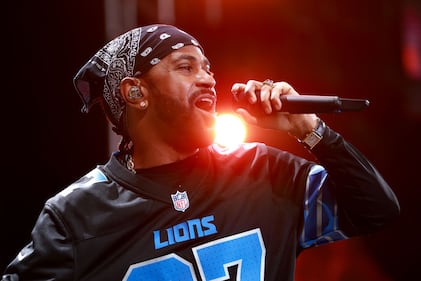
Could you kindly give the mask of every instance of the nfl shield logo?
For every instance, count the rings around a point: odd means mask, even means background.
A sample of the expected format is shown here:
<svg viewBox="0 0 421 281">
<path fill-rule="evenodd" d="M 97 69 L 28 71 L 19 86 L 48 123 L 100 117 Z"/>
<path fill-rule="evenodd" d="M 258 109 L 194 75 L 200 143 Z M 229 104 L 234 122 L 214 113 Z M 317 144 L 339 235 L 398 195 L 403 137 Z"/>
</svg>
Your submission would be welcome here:
<svg viewBox="0 0 421 281">
<path fill-rule="evenodd" d="M 182 192 L 177 191 L 176 194 L 171 194 L 172 201 L 174 206 L 175 210 L 184 212 L 189 206 L 189 200 L 186 191 Z"/>
</svg>

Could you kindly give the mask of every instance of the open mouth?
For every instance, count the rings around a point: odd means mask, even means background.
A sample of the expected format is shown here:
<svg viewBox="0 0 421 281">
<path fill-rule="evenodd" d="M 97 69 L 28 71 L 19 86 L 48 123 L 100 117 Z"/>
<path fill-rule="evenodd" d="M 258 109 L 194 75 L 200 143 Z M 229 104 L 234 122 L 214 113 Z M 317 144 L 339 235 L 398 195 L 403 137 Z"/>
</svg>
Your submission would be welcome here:
<svg viewBox="0 0 421 281">
<path fill-rule="evenodd" d="M 201 95 L 196 99 L 195 104 L 197 107 L 203 110 L 210 112 L 215 110 L 216 98 L 215 96 L 210 94 L 205 94 L 207 95 Z"/>
</svg>

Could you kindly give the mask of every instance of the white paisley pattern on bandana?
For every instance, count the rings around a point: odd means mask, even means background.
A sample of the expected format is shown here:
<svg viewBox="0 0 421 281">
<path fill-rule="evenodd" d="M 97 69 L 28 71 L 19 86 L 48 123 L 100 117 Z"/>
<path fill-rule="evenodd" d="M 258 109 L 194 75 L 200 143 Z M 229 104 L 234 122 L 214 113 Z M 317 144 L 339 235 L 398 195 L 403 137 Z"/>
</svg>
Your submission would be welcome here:
<svg viewBox="0 0 421 281">
<path fill-rule="evenodd" d="M 161 61 L 166 55 L 187 45 L 193 45 L 198 47 L 203 51 L 197 40 L 187 33 L 171 25 L 157 24 L 133 29 L 117 37 L 109 42 L 94 55 L 79 71 L 74 79 L 74 84 L 84 104 L 83 111 L 88 112 L 91 106 L 99 101 L 103 98 L 108 106 L 110 116 L 108 116 L 113 124 L 117 126 L 124 110 L 125 105 L 124 101 L 120 95 L 120 83 L 123 78 L 142 74 Z"/>
<path fill-rule="evenodd" d="M 109 66 L 104 83 L 104 89 L 103 96 L 106 101 L 115 120 L 119 120 L 121 116 L 124 106 L 124 102 L 119 93 L 120 89 L 119 85 L 121 80 L 125 77 L 129 76 L 133 76 L 134 67 L 136 54 L 138 53 L 139 44 L 141 32 L 141 28 L 137 28 L 122 35 L 109 43 L 100 51 L 95 55 Z"/>
</svg>

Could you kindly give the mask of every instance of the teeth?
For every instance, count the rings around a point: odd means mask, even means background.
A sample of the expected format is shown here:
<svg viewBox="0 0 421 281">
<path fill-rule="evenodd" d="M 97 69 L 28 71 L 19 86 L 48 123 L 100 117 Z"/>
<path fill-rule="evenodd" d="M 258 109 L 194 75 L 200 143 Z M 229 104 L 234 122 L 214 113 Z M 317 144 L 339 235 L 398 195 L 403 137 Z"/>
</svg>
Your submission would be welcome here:
<svg viewBox="0 0 421 281">
<path fill-rule="evenodd" d="M 196 106 L 202 109 L 208 110 L 212 109 L 212 108 L 214 101 L 213 99 L 204 97 L 204 98 L 199 99 L 196 103 Z"/>
</svg>

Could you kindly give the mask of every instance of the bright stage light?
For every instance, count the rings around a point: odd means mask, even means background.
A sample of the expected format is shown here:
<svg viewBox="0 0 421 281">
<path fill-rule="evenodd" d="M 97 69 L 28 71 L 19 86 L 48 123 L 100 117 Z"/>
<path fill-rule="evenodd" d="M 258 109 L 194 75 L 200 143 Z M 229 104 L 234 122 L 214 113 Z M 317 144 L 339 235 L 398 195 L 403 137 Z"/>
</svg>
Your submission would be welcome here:
<svg viewBox="0 0 421 281">
<path fill-rule="evenodd" d="M 246 136 L 246 127 L 244 123 L 241 118 L 232 114 L 222 114 L 217 116 L 215 127 L 215 137 L 214 142 L 222 146 L 229 147 L 237 145 L 245 140 Z"/>
</svg>

